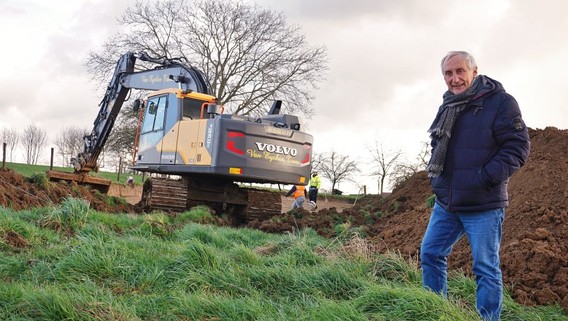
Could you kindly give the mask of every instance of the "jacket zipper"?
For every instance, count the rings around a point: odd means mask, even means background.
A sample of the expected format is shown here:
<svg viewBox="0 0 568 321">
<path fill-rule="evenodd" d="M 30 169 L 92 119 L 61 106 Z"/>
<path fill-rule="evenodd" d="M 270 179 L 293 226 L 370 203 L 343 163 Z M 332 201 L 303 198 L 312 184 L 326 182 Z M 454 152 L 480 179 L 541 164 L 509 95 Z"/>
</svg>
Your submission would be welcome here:
<svg viewBox="0 0 568 321">
<path fill-rule="evenodd" d="M 448 151 L 453 151 L 454 140 L 450 138 L 450 140 L 448 143 L 447 152 L 446 157 L 451 156 L 449 157 L 448 166 L 448 173 L 449 187 L 448 198 L 449 196 L 448 203 L 448 212 L 451 213 L 452 211 L 453 188 L 454 160 L 453 155 L 448 155 Z"/>
</svg>

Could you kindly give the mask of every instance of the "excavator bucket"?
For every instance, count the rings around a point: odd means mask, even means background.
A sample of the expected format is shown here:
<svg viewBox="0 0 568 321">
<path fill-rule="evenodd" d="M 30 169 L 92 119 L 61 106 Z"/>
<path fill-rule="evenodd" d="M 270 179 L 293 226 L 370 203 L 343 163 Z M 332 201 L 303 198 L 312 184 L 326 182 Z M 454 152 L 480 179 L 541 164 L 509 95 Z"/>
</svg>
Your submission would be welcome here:
<svg viewBox="0 0 568 321">
<path fill-rule="evenodd" d="M 108 193 L 111 184 L 111 180 L 103 178 L 91 176 L 85 173 L 72 173 L 50 170 L 46 172 L 50 181 L 59 181 L 61 180 L 69 182 L 75 182 L 80 185 L 87 185 L 98 190 L 103 193 Z"/>
</svg>

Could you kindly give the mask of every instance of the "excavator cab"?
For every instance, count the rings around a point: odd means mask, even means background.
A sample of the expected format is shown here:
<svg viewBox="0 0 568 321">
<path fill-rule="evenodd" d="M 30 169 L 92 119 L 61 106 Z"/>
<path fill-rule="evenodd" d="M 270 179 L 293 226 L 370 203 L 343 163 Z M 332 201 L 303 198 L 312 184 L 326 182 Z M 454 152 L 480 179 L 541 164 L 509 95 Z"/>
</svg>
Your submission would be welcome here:
<svg viewBox="0 0 568 321">
<path fill-rule="evenodd" d="M 172 89 L 155 92 L 147 98 L 143 119 L 139 128 L 137 151 L 135 158 L 135 166 L 156 165 L 168 165 L 199 164 L 201 160 L 198 154 L 204 154 L 204 143 L 206 119 L 208 115 L 207 110 L 209 105 L 216 105 L 216 100 L 213 96 L 192 92 L 185 92 L 181 90 Z M 153 170 L 149 167 L 148 172 Z"/>
</svg>

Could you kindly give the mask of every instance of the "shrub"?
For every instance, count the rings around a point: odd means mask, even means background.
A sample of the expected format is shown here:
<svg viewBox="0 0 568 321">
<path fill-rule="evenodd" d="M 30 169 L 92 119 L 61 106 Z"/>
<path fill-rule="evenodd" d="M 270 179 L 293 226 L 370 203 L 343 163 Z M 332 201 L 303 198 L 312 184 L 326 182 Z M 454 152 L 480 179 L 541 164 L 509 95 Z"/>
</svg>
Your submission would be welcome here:
<svg viewBox="0 0 568 321">
<path fill-rule="evenodd" d="M 29 182 L 41 189 L 47 189 L 48 185 L 49 185 L 49 181 L 45 174 L 38 173 L 40 174 L 34 174 L 29 178 Z"/>
<path fill-rule="evenodd" d="M 432 194 L 431 196 L 427 198 L 426 202 L 426 206 L 429 208 L 433 208 L 434 206 L 436 197 L 435 194 Z"/>
</svg>

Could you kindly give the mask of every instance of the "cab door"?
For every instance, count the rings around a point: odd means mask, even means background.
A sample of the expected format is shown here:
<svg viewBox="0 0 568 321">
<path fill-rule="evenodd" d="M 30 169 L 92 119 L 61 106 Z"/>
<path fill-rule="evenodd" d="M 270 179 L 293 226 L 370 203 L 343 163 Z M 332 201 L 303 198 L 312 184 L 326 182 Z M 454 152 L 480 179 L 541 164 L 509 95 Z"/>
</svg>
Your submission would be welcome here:
<svg viewBox="0 0 568 321">
<path fill-rule="evenodd" d="M 168 102 L 168 95 L 161 95 L 150 98 L 147 102 L 139 140 L 138 164 L 159 164 L 161 159 L 161 142 L 164 135 L 165 118 Z"/>
</svg>

